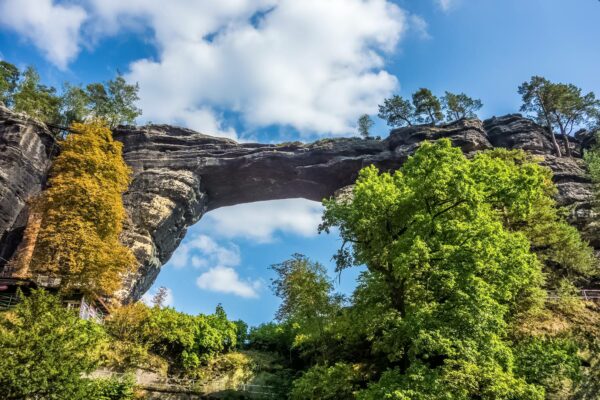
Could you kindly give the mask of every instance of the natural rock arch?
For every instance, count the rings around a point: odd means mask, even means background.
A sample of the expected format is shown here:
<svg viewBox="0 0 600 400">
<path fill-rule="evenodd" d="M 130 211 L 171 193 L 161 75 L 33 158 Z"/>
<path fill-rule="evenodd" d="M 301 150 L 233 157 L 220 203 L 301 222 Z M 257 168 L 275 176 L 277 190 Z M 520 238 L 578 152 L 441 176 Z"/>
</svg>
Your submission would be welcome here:
<svg viewBox="0 0 600 400">
<path fill-rule="evenodd" d="M 463 120 L 441 127 L 420 126 L 394 130 L 386 140 L 338 139 L 326 139 L 309 144 L 291 143 L 272 145 L 249 143 L 238 143 L 232 140 L 203 135 L 189 130 L 164 125 L 134 128 L 120 128 L 115 133 L 115 137 L 123 142 L 125 160 L 134 170 L 132 185 L 124 197 L 130 217 L 124 235 L 126 243 L 132 247 L 141 263 L 141 268 L 126 291 L 125 297 L 138 298 L 151 286 L 162 266 L 170 257 L 184 236 L 188 227 L 197 222 L 206 212 L 220 207 L 263 200 L 302 198 L 318 201 L 333 194 L 337 190 L 353 183 L 359 170 L 367 165 L 374 164 L 384 170 L 396 170 L 416 148 L 421 141 L 447 137 L 468 153 L 495 147 L 523 148 L 530 152 L 546 156 L 545 163 L 553 169 L 560 191 L 559 200 L 562 204 L 574 206 L 573 212 L 582 228 L 586 225 L 589 212 L 590 185 L 580 159 L 557 158 L 552 155 L 553 147 L 546 132 L 536 124 L 516 114 L 483 122 L 476 120 Z"/>
<path fill-rule="evenodd" d="M 416 148 L 421 141 L 448 137 L 467 154 L 494 147 L 521 148 L 544 157 L 543 163 L 553 169 L 559 190 L 558 200 L 561 204 L 570 206 L 572 221 L 596 247 L 600 247 L 591 220 L 591 184 L 586 176 L 580 154 L 586 138 L 577 138 L 573 141 L 575 158 L 557 158 L 552 155 L 553 147 L 544 129 L 518 114 L 483 121 L 463 120 L 440 127 L 419 126 L 393 130 L 387 139 L 324 139 L 311 144 L 289 143 L 273 145 L 237 142 L 167 125 L 153 125 L 141 127 L 121 127 L 115 130 L 115 138 L 123 142 L 123 156 L 133 171 L 132 183 L 124 198 L 128 214 L 122 240 L 132 248 L 140 264 L 137 272 L 128 278 L 120 297 L 126 301 L 139 298 L 154 282 L 163 264 L 167 262 L 185 235 L 187 228 L 198 221 L 206 212 L 220 207 L 257 201 L 291 198 L 304 198 L 318 201 L 353 183 L 359 170 L 372 163 L 384 170 L 396 170 Z M 8 258 L 18 243 L 26 220 L 26 199 L 42 190 L 54 145 L 45 126 L 0 107 L 0 244 L 0 257 Z"/>
</svg>

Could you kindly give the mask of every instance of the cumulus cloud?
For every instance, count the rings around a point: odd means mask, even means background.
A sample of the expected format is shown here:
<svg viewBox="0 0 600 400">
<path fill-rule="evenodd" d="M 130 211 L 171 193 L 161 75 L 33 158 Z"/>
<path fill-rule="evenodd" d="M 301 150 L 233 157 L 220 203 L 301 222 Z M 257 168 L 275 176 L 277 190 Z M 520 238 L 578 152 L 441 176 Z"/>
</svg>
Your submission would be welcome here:
<svg viewBox="0 0 600 400">
<path fill-rule="evenodd" d="M 54 0 L 1 0 L 0 22 L 34 42 L 52 62 L 63 68 L 78 52 L 81 42 L 96 42 L 105 37 L 129 31 L 145 34 L 153 32 L 150 42 L 157 48 L 157 58 L 133 60 L 126 78 L 140 83 L 140 97 L 145 119 L 155 122 L 175 123 L 208 133 L 237 138 L 236 130 L 223 124 L 219 110 L 235 111 L 249 128 L 273 125 L 290 126 L 307 133 L 344 134 L 351 132 L 358 114 L 375 112 L 378 103 L 397 87 L 397 79 L 385 70 L 385 55 L 395 50 L 410 22 L 406 13 L 390 0 L 254 0 L 208 0 L 204 1 L 170 0 L 167 7 L 162 0 L 84 0 L 59 4 Z"/>
<path fill-rule="evenodd" d="M 413 28 L 423 37 L 427 37 L 426 24 L 421 18 L 411 16 L 391 0 L 205 0 L 201 1 L 171 0 L 166 7 L 163 0 L 71 0 L 63 3 L 58 0 L 0 0 L 0 23 L 14 30 L 32 42 L 56 65 L 63 69 L 77 55 L 82 43 L 91 48 L 105 38 L 125 32 L 136 32 L 156 48 L 156 58 L 133 60 L 126 74 L 127 80 L 140 83 L 140 105 L 144 111 L 143 121 L 179 124 L 205 133 L 237 139 L 238 134 L 233 127 L 223 123 L 222 111 L 234 112 L 248 129 L 273 125 L 292 127 L 305 134 L 341 135 L 353 132 L 356 118 L 363 113 L 375 113 L 379 102 L 398 88 L 397 78 L 386 71 L 385 56 L 395 51 L 407 29 Z M 451 0 L 437 0 L 442 7 L 449 6 Z"/>
<path fill-rule="evenodd" d="M 71 4 L 59 4 L 52 0 L 1 0 L 0 5 L 0 26 L 11 29 L 34 44 L 45 56 L 49 60 L 61 69 L 65 69 L 70 61 L 74 59 L 79 52 L 80 46 L 80 30 L 87 17 L 87 12 L 83 7 Z"/>
<path fill-rule="evenodd" d="M 318 226 L 320 222 L 323 209 L 320 203 L 303 199 L 289 199 L 285 200 L 266 201 L 244 204 L 228 207 L 224 207 L 210 212 L 204 216 L 203 224 L 212 232 L 222 237 L 229 238 L 248 238 L 260 243 L 272 242 L 276 232 L 291 233 L 306 237 L 316 235 Z"/>
<path fill-rule="evenodd" d="M 196 280 L 197 286 L 202 289 L 220 293 L 231 294 L 246 298 L 256 298 L 261 285 L 260 280 L 242 280 L 235 268 L 241 264 L 241 258 L 239 249 L 234 243 L 220 244 L 209 236 L 200 234 L 185 240 L 176 251 L 168 264 L 178 269 L 190 266 L 206 270 Z M 153 294 L 148 294 L 147 302 L 151 300 Z"/>
<path fill-rule="evenodd" d="M 224 266 L 238 266 L 241 260 L 239 248 L 233 242 L 226 245 L 220 245 L 214 240 L 206 235 L 197 235 L 185 239 L 183 243 L 179 246 L 169 261 L 169 265 L 179 269 L 190 265 L 197 268 L 205 267 L 211 264 L 216 264 Z"/>
<path fill-rule="evenodd" d="M 189 18 L 183 18 L 177 11 L 165 13 L 163 5 L 146 7 L 145 12 L 154 29 L 160 51 L 159 60 L 142 59 L 132 63 L 127 78 L 140 83 L 141 105 L 149 117 L 167 121 L 180 120 L 194 128 L 199 128 L 189 119 L 198 107 L 226 108 L 239 113 L 249 126 L 262 126 L 274 124 L 292 126 L 302 132 L 344 134 L 352 131 L 356 117 L 363 112 L 374 112 L 379 101 L 393 91 L 397 84 L 396 78 L 385 71 L 383 54 L 394 50 L 406 27 L 405 13 L 393 3 L 383 0 L 279 0 L 262 4 L 273 7 L 258 15 L 249 13 L 248 7 L 242 7 L 234 14 L 235 6 L 222 10 L 207 21 L 189 20 L 190 9 L 180 9 Z M 259 12 L 265 9 L 258 7 L 250 11 Z"/>
<path fill-rule="evenodd" d="M 148 292 L 143 295 L 141 300 L 147 305 L 149 306 L 153 306 L 154 304 L 152 302 L 153 298 L 156 294 L 158 289 L 154 289 L 154 290 Z M 173 306 L 174 304 L 174 298 L 172 290 L 170 288 L 166 288 L 166 297 L 165 297 L 163 305 L 166 306 Z"/>
<path fill-rule="evenodd" d="M 198 277 L 196 283 L 202 289 L 220 293 L 231 294 L 246 298 L 258 298 L 258 293 L 257 291 L 261 285 L 259 280 L 249 281 L 241 280 L 237 272 L 232 267 L 217 266 L 210 269 Z"/>
</svg>

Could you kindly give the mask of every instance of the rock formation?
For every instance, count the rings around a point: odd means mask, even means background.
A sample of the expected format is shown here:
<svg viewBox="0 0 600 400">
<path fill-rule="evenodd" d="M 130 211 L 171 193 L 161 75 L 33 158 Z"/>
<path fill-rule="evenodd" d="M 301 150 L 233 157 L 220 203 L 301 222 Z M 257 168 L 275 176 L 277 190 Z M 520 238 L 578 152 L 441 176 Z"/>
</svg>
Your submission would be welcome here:
<svg viewBox="0 0 600 400">
<path fill-rule="evenodd" d="M 519 115 L 509 115 L 484 121 L 464 120 L 439 127 L 417 126 L 393 130 L 385 140 L 363 139 L 325 139 L 310 144 L 288 143 L 273 145 L 250 143 L 238 143 L 229 139 L 213 137 L 186 129 L 163 125 L 153 125 L 141 127 L 121 127 L 115 130 L 115 138 L 124 143 L 124 158 L 133 170 L 133 181 L 124 199 L 128 214 L 122 241 L 133 249 L 140 264 L 138 272 L 128 278 L 121 296 L 124 300 L 137 299 L 151 286 L 162 266 L 171 256 L 185 235 L 187 228 L 199 220 L 205 212 L 221 207 L 254 201 L 289 198 L 304 198 L 318 201 L 333 194 L 337 190 L 353 183 L 359 170 L 366 165 L 374 164 L 383 170 L 396 170 L 417 147 L 421 141 L 448 137 L 467 154 L 495 147 L 521 148 L 541 156 L 542 162 L 553 170 L 559 191 L 558 201 L 569 208 L 572 221 L 596 247 L 600 247 L 600 238 L 591 217 L 591 186 L 580 157 L 582 139 L 572 139 L 574 158 L 557 158 L 552 155 L 553 145 L 544 129 Z M 0 251 L 9 256 L 16 240 L 7 238 L 8 233 L 22 228 L 16 217 L 23 208 L 14 209 L 14 198 L 19 198 L 20 204 L 39 191 L 43 182 L 52 143 L 44 126 L 22 119 L 5 109 L 0 109 L 0 194 Z M 14 143 L 8 152 L 10 136 Z M 12 172 L 5 174 L 5 168 Z"/>
<path fill-rule="evenodd" d="M 12 113 L 0 103 L 0 268 L 7 260 L 15 250 L 20 241 L 28 219 L 27 201 L 31 199 L 43 189 L 52 157 L 58 149 L 53 136 L 46 126 L 21 114 Z"/>
</svg>

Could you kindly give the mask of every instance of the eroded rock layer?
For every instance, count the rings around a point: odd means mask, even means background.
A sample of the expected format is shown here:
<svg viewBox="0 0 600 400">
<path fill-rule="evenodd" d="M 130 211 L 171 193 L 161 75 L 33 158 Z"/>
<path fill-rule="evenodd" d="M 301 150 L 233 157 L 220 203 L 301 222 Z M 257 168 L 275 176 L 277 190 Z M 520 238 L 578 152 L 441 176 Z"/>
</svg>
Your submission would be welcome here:
<svg viewBox="0 0 600 400">
<path fill-rule="evenodd" d="M 229 139 L 213 137 L 185 129 L 164 125 L 137 127 L 122 127 L 115 130 L 115 138 L 124 143 L 124 158 L 134 171 L 132 183 L 124 198 L 128 216 L 122 240 L 133 249 L 140 264 L 138 272 L 129 278 L 121 295 L 124 300 L 137 299 L 151 286 L 163 264 L 167 262 L 185 235 L 187 228 L 199 220 L 205 212 L 221 207 L 255 201 L 290 198 L 304 198 L 317 201 L 332 195 L 337 190 L 353 183 L 359 170 L 373 163 L 383 170 L 396 170 L 418 146 L 421 141 L 446 137 L 468 154 L 495 147 L 520 148 L 541 156 L 544 164 L 553 169 L 559 190 L 558 201 L 569 208 L 571 220 L 597 248 L 600 242 L 591 207 L 591 186 L 580 157 L 581 143 L 588 142 L 580 138 L 573 138 L 573 158 L 555 158 L 548 134 L 539 126 L 519 115 L 509 115 L 484 121 L 464 120 L 440 127 L 418 126 L 393 130 L 385 140 L 339 139 L 326 139 L 309 144 L 289 143 L 274 145 L 235 142 Z M 8 174 L 0 173 L 0 237 L 15 228 L 17 210 L 12 208 L 14 197 L 24 204 L 26 197 L 39 192 L 47 165 L 47 159 L 40 156 L 49 153 L 46 128 L 30 121 L 21 120 L 5 109 L 0 109 L 0 166 L 7 168 Z M 2 145 L 15 135 L 22 139 L 14 139 L 12 154 L 4 151 Z M 33 152 L 28 144 L 30 140 L 42 146 Z M 0 252 L 7 245 L 0 242 Z M 22 162 L 21 158 L 29 160 L 30 165 Z"/>
<path fill-rule="evenodd" d="M 12 113 L 0 103 L 0 268 L 6 263 L 20 242 L 27 220 L 27 202 L 42 190 L 50 164 L 51 157 L 58 150 L 53 136 L 45 126 L 21 114 Z"/>
</svg>

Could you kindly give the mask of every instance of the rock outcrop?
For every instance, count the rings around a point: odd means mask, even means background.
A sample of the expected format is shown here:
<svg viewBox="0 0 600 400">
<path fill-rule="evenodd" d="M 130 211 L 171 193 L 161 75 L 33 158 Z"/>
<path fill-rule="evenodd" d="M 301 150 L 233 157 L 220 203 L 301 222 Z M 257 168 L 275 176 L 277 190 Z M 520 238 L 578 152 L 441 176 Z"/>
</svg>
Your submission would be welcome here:
<svg viewBox="0 0 600 400">
<path fill-rule="evenodd" d="M 495 147 L 520 148 L 541 156 L 544 164 L 553 169 L 559 190 L 558 201 L 569 208 L 572 221 L 596 247 L 600 247 L 600 237 L 593 222 L 591 206 L 591 183 L 586 176 L 581 157 L 581 140 L 573 138 L 573 158 L 557 158 L 552 155 L 553 148 L 550 139 L 544 129 L 519 115 L 510 115 L 485 121 L 465 120 L 439 127 L 417 126 L 393 130 L 385 140 L 366 139 L 324 139 L 311 144 L 289 143 L 273 145 L 250 143 L 238 143 L 229 139 L 213 137 L 185 129 L 164 125 L 153 125 L 141 127 L 121 127 L 115 130 L 115 138 L 124 143 L 124 158 L 133 171 L 133 182 L 124 197 L 128 215 L 122 240 L 133 249 L 140 264 L 138 272 L 129 278 L 121 295 L 124 300 L 137 299 L 151 286 L 162 266 L 171 256 L 185 235 L 187 228 L 196 222 L 208 211 L 225 206 L 255 201 L 298 197 L 318 201 L 353 183 L 361 167 L 374 164 L 383 170 L 396 170 L 418 146 L 421 141 L 446 137 L 468 154 Z M 28 182 L 27 196 L 36 193 L 43 181 L 43 172 L 37 175 L 39 184 L 29 183 L 28 169 L 2 153 L 2 145 L 11 125 L 4 121 L 19 119 L 4 109 L 0 109 L 0 165 L 10 165 L 15 172 L 9 175 L 5 190 L 1 180 L 0 221 L 15 221 L 10 200 L 5 201 L 4 196 L 16 196 L 14 188 L 23 180 Z M 20 134 L 46 138 L 46 131 L 43 126 L 22 120 Z M 47 159 L 34 159 L 37 172 L 47 169 Z M 14 228 L 10 222 L 0 226 L 0 236 Z M 50 154 L 47 143 L 38 138 L 45 146 L 45 154 Z M 26 151 L 21 139 L 19 151 Z M 6 247 L 2 241 L 0 249 Z"/>
<path fill-rule="evenodd" d="M 12 113 L 0 103 L 0 267 L 2 267 L 15 250 L 21 239 L 28 218 L 27 201 L 40 192 L 43 188 L 52 157 L 58 149 L 53 136 L 46 126 L 21 114 Z"/>
</svg>

